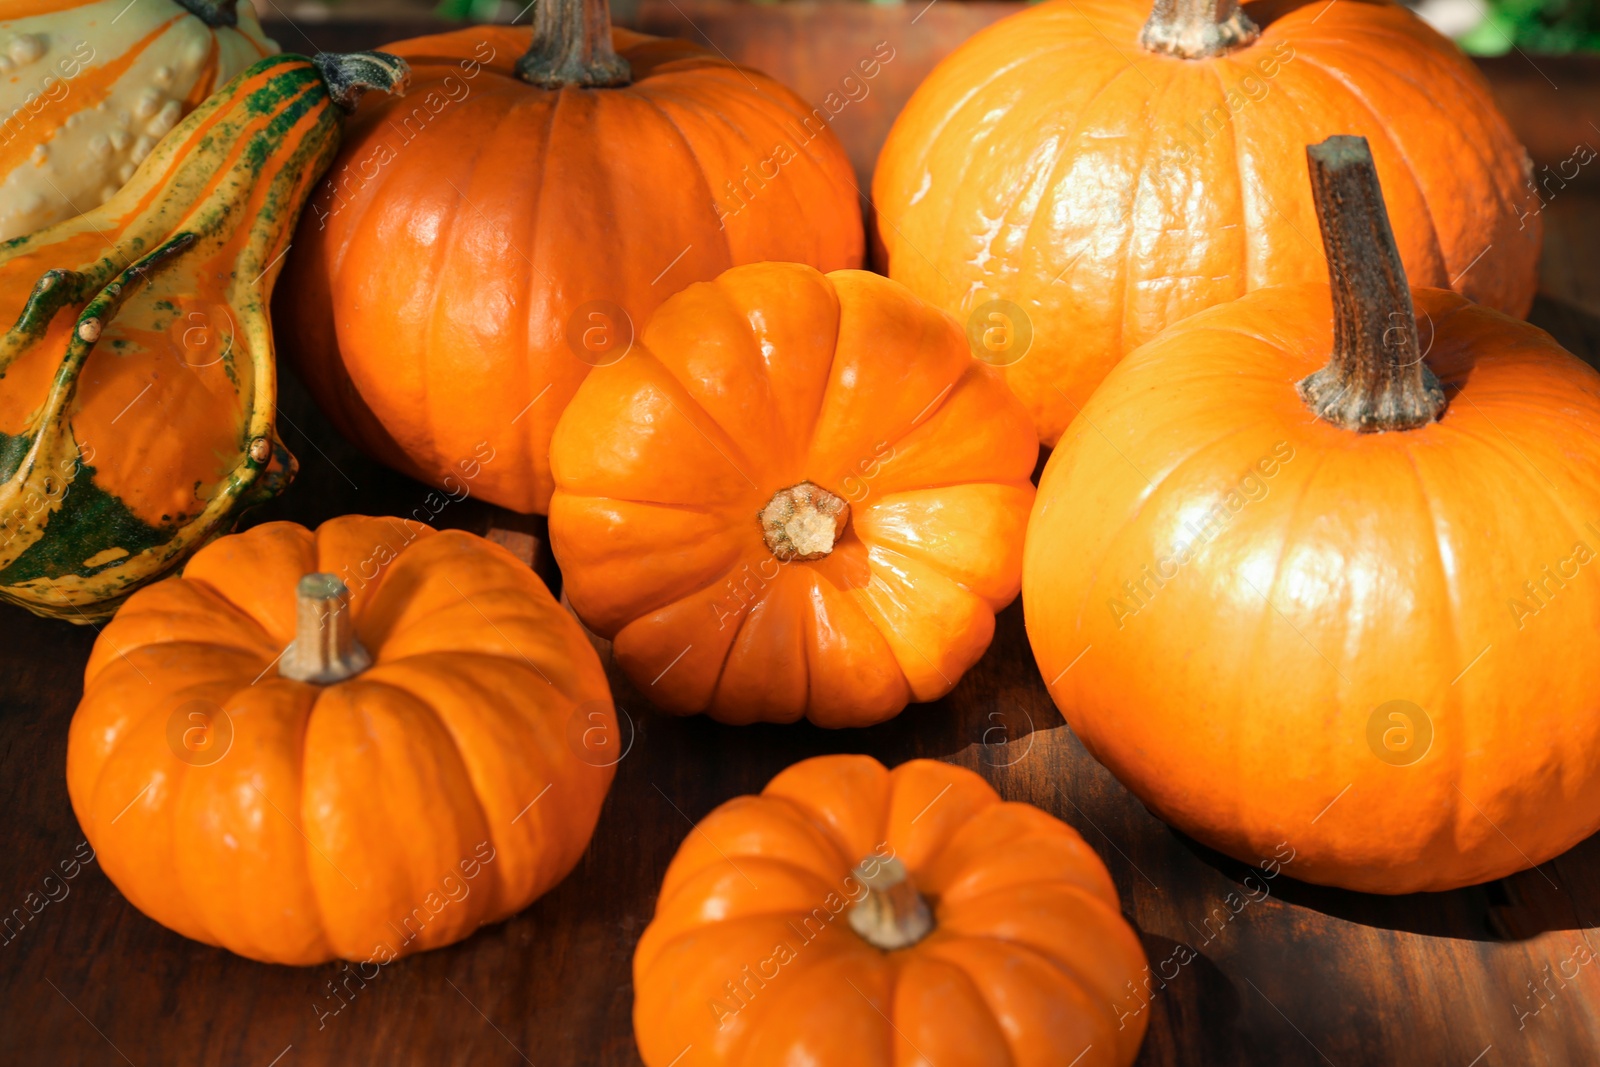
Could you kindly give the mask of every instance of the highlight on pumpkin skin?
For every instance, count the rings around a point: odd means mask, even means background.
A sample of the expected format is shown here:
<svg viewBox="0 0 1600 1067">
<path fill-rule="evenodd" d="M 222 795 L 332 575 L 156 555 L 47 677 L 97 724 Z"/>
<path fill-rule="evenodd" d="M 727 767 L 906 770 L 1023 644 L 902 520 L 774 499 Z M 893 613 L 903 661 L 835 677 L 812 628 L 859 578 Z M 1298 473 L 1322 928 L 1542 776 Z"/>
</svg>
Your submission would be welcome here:
<svg viewBox="0 0 1600 1067">
<path fill-rule="evenodd" d="M 374 53 L 270 56 L 249 68 L 171 130 L 122 189 L 96 209 L 0 247 L 0 320 L 16 323 L 0 340 L 0 464 L 0 597 L 39 613 L 85 624 L 108 616 L 136 587 L 164 576 L 251 505 L 274 497 L 294 477 L 295 461 L 276 435 L 276 364 L 267 306 L 299 209 L 337 146 L 344 107 L 369 88 L 398 91 L 407 79 L 404 61 Z"/>
<path fill-rule="evenodd" d="M 112 882 L 142 913 L 182 935 L 261 961 L 305 966 L 340 958 L 372 966 L 461 939 L 522 909 L 569 873 L 586 849 L 615 769 L 587 745 L 595 732 L 614 739 L 617 723 L 601 663 L 580 626 L 513 554 L 483 538 L 400 519 L 344 516 L 313 530 L 278 521 L 214 541 L 191 558 L 182 575 L 134 594 L 96 641 L 68 738 L 67 779 L 74 812 Z"/>
<path fill-rule="evenodd" d="M 1133 353 L 1109 375 L 1047 462 L 1028 529 L 1022 594 L 1029 639 L 1053 699 L 1083 744 L 1158 816 L 1213 848 L 1248 863 L 1286 840 L 1296 849 L 1296 878 L 1376 894 L 1446 890 L 1502 877 L 1553 858 L 1600 828 L 1600 584 L 1576 580 L 1600 533 L 1583 519 L 1600 511 L 1600 376 L 1538 329 L 1439 289 L 1407 288 L 1371 156 L 1362 138 L 1336 137 L 1307 149 L 1331 283 L 1263 288 L 1179 322 Z M 1418 345 L 1416 319 L 1431 323 L 1429 344 Z"/>
<path fill-rule="evenodd" d="M 1071 827 L 1033 805 L 1005 802 L 977 773 L 931 760 L 913 760 L 891 770 L 866 755 L 831 755 L 801 761 L 778 773 L 759 795 L 733 798 L 710 813 L 685 837 L 665 874 L 652 918 L 633 953 L 634 1033 L 646 1067 L 670 1067 L 691 1044 L 696 1062 L 714 1067 L 775 1063 L 1001 1062 L 1126 1067 L 1137 1055 L 1150 1015 L 1118 1007 L 1149 972 L 1139 938 L 1122 916 L 1116 890 L 1101 860 Z"/>
<path fill-rule="evenodd" d="M 236 0 L 121 0 L 13 0 L 0 18 L 0 39 L 6 40 L 5 77 L 0 79 L 0 242 L 35 231 L 99 206 L 124 185 L 162 137 L 217 89 L 255 62 L 280 50 L 264 33 L 249 2 L 239 9 Z"/>
<path fill-rule="evenodd" d="M 1542 235 L 1538 198 L 1526 177 L 1527 156 L 1472 61 L 1402 4 L 1301 2 L 1237 4 L 1236 0 L 1045 0 L 999 22 L 959 47 L 932 71 L 897 118 L 880 153 L 872 188 L 886 273 L 963 321 L 993 300 L 1021 307 L 1032 324 L 1027 356 L 1004 367 L 1007 382 L 1031 412 L 1042 444 L 1054 445 L 1116 363 L 1173 322 L 1261 287 L 1323 281 L 1326 271 L 1299 147 L 1342 133 L 1366 136 L 1386 192 L 1402 262 L 1413 285 L 1457 290 L 1474 301 L 1521 318 L 1533 304 Z"/>
<path fill-rule="evenodd" d="M 808 720 L 829 727 L 868 725 L 948 693 L 991 643 L 997 613 L 1015 598 L 1037 446 L 1025 413 L 991 368 L 974 358 L 959 326 L 888 279 L 856 270 L 820 274 L 803 265 L 769 263 L 737 268 L 671 297 L 646 324 L 627 359 L 593 370 L 569 404 L 552 440 L 551 542 L 569 603 L 589 627 L 612 642 L 617 662 L 651 703 L 676 714 L 706 713 L 725 723 Z"/>
<path fill-rule="evenodd" d="M 741 264 L 772 260 L 803 262 L 823 271 L 861 266 L 865 243 L 854 173 L 827 115 L 775 81 L 687 43 L 609 27 L 605 0 L 553 0 L 536 6 L 534 27 L 482 26 L 385 46 L 413 63 L 417 82 L 404 102 L 362 108 L 296 236 L 274 316 L 302 380 L 335 427 L 367 454 L 412 477 L 439 487 L 452 460 L 486 439 L 505 457 L 474 486 L 481 498 L 513 511 L 545 513 L 554 488 L 549 459 L 550 437 L 563 410 L 593 366 L 626 356 L 633 331 L 673 292 Z"/>
</svg>

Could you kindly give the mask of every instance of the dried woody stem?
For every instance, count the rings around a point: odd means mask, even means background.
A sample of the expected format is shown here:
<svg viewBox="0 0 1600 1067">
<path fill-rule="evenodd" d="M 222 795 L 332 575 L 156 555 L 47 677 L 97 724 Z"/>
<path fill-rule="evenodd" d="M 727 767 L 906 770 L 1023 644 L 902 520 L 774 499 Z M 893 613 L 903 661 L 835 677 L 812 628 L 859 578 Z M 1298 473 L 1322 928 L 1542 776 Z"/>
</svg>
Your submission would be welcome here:
<svg viewBox="0 0 1600 1067">
<path fill-rule="evenodd" d="M 879 949 L 894 950 L 915 944 L 932 931 L 934 922 L 931 911 L 925 899 L 917 890 L 907 870 L 899 859 L 878 860 L 874 858 L 860 864 L 852 873 L 867 887 L 867 894 L 852 907 L 848 915 L 849 924 L 862 938 Z"/>
<path fill-rule="evenodd" d="M 1190 59 L 1202 59 L 1220 56 L 1254 42 L 1261 35 L 1258 27 L 1241 9 L 1237 0 L 1155 0 L 1151 14 L 1140 35 L 1139 43 L 1145 50 Z"/>
<path fill-rule="evenodd" d="M 1334 320 L 1333 351 L 1328 365 L 1298 383 L 1300 395 L 1318 416 L 1342 428 L 1362 432 L 1410 430 L 1437 420 L 1448 403 L 1438 379 L 1422 360 L 1410 290 L 1386 211 L 1370 149 L 1364 137 L 1335 136 L 1307 149 L 1312 190 L 1329 268 Z"/>
<path fill-rule="evenodd" d="M 525 81 L 542 88 L 557 89 L 567 86 L 586 88 L 621 86 L 631 82 L 631 70 L 627 60 L 617 55 L 613 46 L 608 0 L 535 0 L 533 43 L 528 52 L 517 61 L 516 72 Z"/>
<path fill-rule="evenodd" d="M 294 640 L 279 661 L 279 672 L 282 677 L 317 684 L 328 684 L 349 679 L 371 666 L 372 658 L 356 638 L 347 588 L 337 576 L 325 572 L 304 575 L 297 585 L 297 626 Z"/>
</svg>

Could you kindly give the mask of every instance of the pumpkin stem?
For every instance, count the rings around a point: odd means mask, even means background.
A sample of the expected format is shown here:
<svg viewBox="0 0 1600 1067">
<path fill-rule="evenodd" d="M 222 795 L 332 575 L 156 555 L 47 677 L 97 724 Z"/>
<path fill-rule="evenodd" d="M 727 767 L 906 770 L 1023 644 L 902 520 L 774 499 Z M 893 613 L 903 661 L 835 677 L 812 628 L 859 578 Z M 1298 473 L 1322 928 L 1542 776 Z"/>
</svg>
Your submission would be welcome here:
<svg viewBox="0 0 1600 1067">
<path fill-rule="evenodd" d="M 1326 366 L 1297 383 L 1300 395 L 1316 415 L 1349 431 L 1372 432 L 1413 429 L 1436 421 L 1448 403 L 1438 379 L 1423 361 L 1410 289 L 1389 221 L 1373 159 L 1365 137 L 1335 136 L 1307 148 L 1312 190 L 1329 268 L 1334 323 L 1332 356 Z"/>
<path fill-rule="evenodd" d="M 811 482 L 807 481 L 777 492 L 758 515 L 767 547 L 780 562 L 795 560 L 809 561 L 823 558 L 833 550 L 848 524 L 850 513 L 849 504 L 843 499 Z"/>
<path fill-rule="evenodd" d="M 1250 44 L 1260 36 L 1260 29 L 1241 9 L 1237 0 L 1154 0 L 1151 15 L 1141 31 L 1139 43 L 1147 51 L 1171 55 L 1186 59 L 1202 59 L 1216 57 Z"/>
<path fill-rule="evenodd" d="M 547 89 L 559 89 L 568 85 L 586 88 L 622 86 L 632 81 L 630 63 L 614 51 L 608 0 L 535 0 L 534 33 L 531 48 L 516 63 L 516 73 L 526 82 Z"/>
<path fill-rule="evenodd" d="M 882 950 L 894 950 L 915 944 L 932 931 L 934 923 L 931 911 L 925 899 L 917 890 L 902 862 L 896 858 L 882 860 L 872 857 L 857 866 L 852 873 L 867 887 L 867 894 L 852 906 L 848 916 L 851 927 L 867 942 Z"/>
<path fill-rule="evenodd" d="M 368 90 L 381 90 L 397 96 L 403 96 L 410 83 L 411 73 L 409 65 L 399 57 L 379 51 L 347 53 L 320 53 L 311 60 L 322 78 L 334 103 L 347 113 L 352 113 Z"/>
<path fill-rule="evenodd" d="M 237 10 L 237 0 L 178 0 L 179 4 L 212 28 L 227 27 L 236 27 L 238 23 Z"/>
<path fill-rule="evenodd" d="M 350 612 L 348 588 L 335 574 L 313 573 L 300 578 L 297 588 L 297 626 L 294 640 L 279 661 L 279 672 L 282 677 L 317 684 L 328 684 L 349 679 L 372 666 L 371 656 L 357 640 Z"/>
</svg>

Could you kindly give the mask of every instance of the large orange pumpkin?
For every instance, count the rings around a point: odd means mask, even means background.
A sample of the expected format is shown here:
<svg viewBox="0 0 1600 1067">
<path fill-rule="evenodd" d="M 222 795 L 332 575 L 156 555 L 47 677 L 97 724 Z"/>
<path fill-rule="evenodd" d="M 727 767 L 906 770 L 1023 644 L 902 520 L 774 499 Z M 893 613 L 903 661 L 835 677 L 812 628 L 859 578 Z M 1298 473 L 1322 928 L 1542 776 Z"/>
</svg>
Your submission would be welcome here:
<svg viewBox="0 0 1600 1067">
<path fill-rule="evenodd" d="M 404 520 L 344 516 L 311 530 L 281 521 L 217 540 L 194 556 L 182 575 L 134 594 L 96 642 L 68 740 L 68 785 L 74 811 L 108 876 L 141 911 L 183 935 L 267 962 L 310 964 L 336 957 L 377 963 L 452 942 L 516 912 L 562 878 L 584 853 L 613 773 L 603 743 L 615 739 L 615 719 L 603 671 L 582 630 L 527 568 L 500 547 L 461 531 L 441 532 Z"/>
<path fill-rule="evenodd" d="M 557 488 L 550 511 L 550 535 L 571 605 L 590 627 L 612 640 L 619 664 L 653 703 L 677 713 L 705 712 L 728 723 L 805 718 L 826 726 L 866 725 L 948 692 L 991 642 L 995 613 L 1015 598 L 1037 446 L 1025 413 L 992 369 L 973 359 L 956 324 L 888 279 L 855 270 L 824 275 L 797 264 L 757 264 L 690 287 L 659 308 L 627 359 L 592 372 L 559 424 L 551 450 Z"/>
<path fill-rule="evenodd" d="M 1336 284 L 1265 288 L 1172 327 L 1114 370 L 1047 463 L 1028 533 L 1023 594 L 1029 637 L 1052 695 L 1083 743 L 1158 815 L 1210 845 L 1247 862 L 1284 841 L 1298 853 L 1289 871 L 1301 879 L 1382 893 L 1441 890 L 1492 879 L 1549 859 L 1600 828 L 1600 581 L 1600 377 L 1539 330 L 1442 290 L 1408 289 L 1362 146 L 1339 138 L 1317 152 L 1318 198 Z"/>
<path fill-rule="evenodd" d="M 900 115 L 881 153 L 873 185 L 889 275 L 963 320 L 1001 298 L 1031 325 L 1032 346 L 999 354 L 1009 383 L 1033 413 L 1041 440 L 1052 446 L 1121 356 L 1190 314 L 1263 286 L 1322 280 L 1326 276 L 1300 148 L 1336 133 L 1367 136 L 1392 209 L 1396 237 L 1408 275 L 1418 285 L 1454 289 L 1478 302 L 1519 317 L 1531 307 L 1542 231 L 1527 158 L 1474 66 L 1450 43 L 1405 8 L 1380 1 L 1238 4 L 1231 0 L 1158 0 L 1152 15 L 1148 0 L 1050 0 L 1009 18 L 968 41 L 930 75 Z"/>
<path fill-rule="evenodd" d="M 868 756 L 839 755 L 808 759 L 778 774 L 758 796 L 739 797 L 714 810 L 685 839 L 664 878 L 653 919 L 641 937 L 634 956 L 635 1033 L 646 1067 L 823 1063 L 832 1067 L 887 1067 L 898 1064 L 1126 1067 L 1136 1056 L 1149 1016 L 1119 1011 L 1118 1005 L 1145 970 L 1145 956 L 1101 861 L 1072 828 L 1031 805 L 1005 802 L 972 771 L 928 760 L 913 760 L 890 771 Z"/>
<path fill-rule="evenodd" d="M 538 34 L 519 28 L 478 28 L 386 46 L 412 63 L 415 81 L 406 107 L 365 109 L 301 226 L 276 312 L 298 369 L 323 409 L 346 436 L 385 463 L 436 486 L 485 439 L 501 457 L 474 482 L 474 493 L 511 509 L 544 512 L 552 489 L 548 463 L 549 435 L 567 402 L 592 366 L 620 357 L 651 311 L 672 292 L 738 264 L 771 259 L 801 261 L 825 270 L 859 266 L 864 248 L 859 205 L 849 160 L 820 113 L 772 80 L 683 42 L 609 30 L 605 0 L 553 0 L 537 5 Z"/>
</svg>

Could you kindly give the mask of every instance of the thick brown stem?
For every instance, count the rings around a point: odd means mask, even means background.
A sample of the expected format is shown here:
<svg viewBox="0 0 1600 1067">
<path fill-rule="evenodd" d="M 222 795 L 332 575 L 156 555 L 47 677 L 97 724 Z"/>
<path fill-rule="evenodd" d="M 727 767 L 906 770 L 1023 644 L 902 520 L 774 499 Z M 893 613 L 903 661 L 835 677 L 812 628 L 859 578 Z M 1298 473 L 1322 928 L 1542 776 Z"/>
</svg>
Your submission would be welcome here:
<svg viewBox="0 0 1600 1067">
<path fill-rule="evenodd" d="M 522 79 L 539 87 L 557 89 L 570 85 L 580 87 L 602 87 L 626 85 L 631 81 L 631 71 L 627 60 L 617 55 L 613 46 L 608 0 L 536 0 L 533 42 L 528 52 L 519 59 L 515 69 Z"/>
<path fill-rule="evenodd" d="M 1140 35 L 1139 43 L 1145 50 L 1190 59 L 1201 59 L 1219 56 L 1252 43 L 1261 35 L 1258 27 L 1241 9 L 1237 0 L 1155 0 L 1151 14 Z"/>
<path fill-rule="evenodd" d="M 867 887 L 867 894 L 851 908 L 848 916 L 851 927 L 864 939 L 879 949 L 894 950 L 915 944 L 933 930 L 934 922 L 930 908 L 916 888 L 903 864 L 897 859 L 879 860 L 874 857 L 862 862 L 852 873 Z"/>
<path fill-rule="evenodd" d="M 848 525 L 850 511 L 848 503 L 838 496 L 808 481 L 777 492 L 758 515 L 767 548 L 782 562 L 815 560 L 828 556 Z"/>
<path fill-rule="evenodd" d="M 346 680 L 367 669 L 372 663 L 371 655 L 357 641 L 349 608 L 348 589 L 336 575 L 314 572 L 303 577 L 297 585 L 297 604 L 296 637 L 279 661 L 279 674 L 286 678 L 318 684 L 328 684 Z"/>
<path fill-rule="evenodd" d="M 1410 290 L 1388 218 L 1374 164 L 1366 139 L 1354 136 L 1334 136 L 1307 149 L 1312 191 L 1329 268 L 1334 322 L 1332 355 L 1327 365 L 1298 383 L 1300 395 L 1318 416 L 1343 428 L 1364 433 L 1412 429 L 1437 420 L 1447 404 L 1440 382 L 1423 361 Z"/>
</svg>

